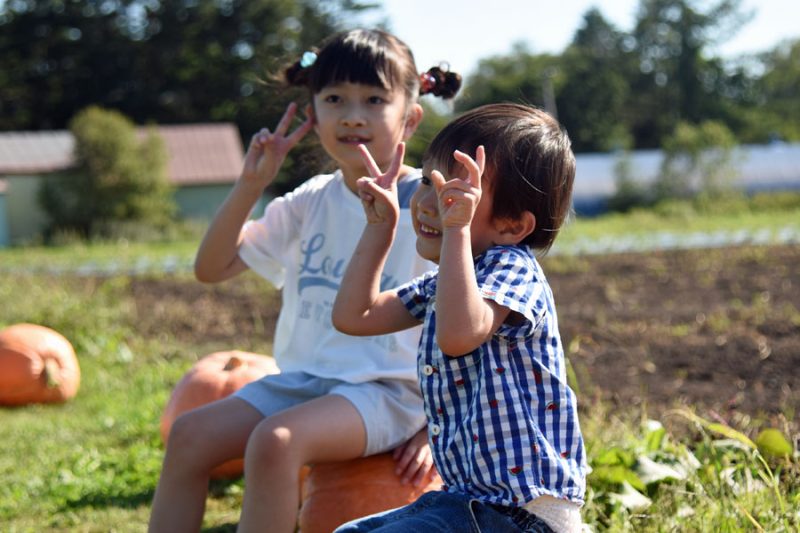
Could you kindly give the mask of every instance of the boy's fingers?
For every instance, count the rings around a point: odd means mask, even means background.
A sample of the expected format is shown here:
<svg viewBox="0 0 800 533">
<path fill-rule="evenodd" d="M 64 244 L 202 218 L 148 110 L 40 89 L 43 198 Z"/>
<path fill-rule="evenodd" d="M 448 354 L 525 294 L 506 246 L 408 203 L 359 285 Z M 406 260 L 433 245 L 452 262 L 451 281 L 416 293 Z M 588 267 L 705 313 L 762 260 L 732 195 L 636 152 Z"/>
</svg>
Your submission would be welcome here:
<svg viewBox="0 0 800 533">
<path fill-rule="evenodd" d="M 483 145 L 479 145 L 476 151 L 476 161 L 479 167 L 480 175 L 481 176 L 483 175 L 485 168 L 485 148 Z"/>
<path fill-rule="evenodd" d="M 454 158 L 462 164 L 467 170 L 468 176 L 466 181 L 472 186 L 480 189 L 482 169 L 481 165 L 468 155 L 458 150 L 454 151 Z"/>
<path fill-rule="evenodd" d="M 433 170 L 431 173 L 430 179 L 433 186 L 437 193 L 439 193 L 446 182 L 441 172 L 437 170 Z"/>
</svg>

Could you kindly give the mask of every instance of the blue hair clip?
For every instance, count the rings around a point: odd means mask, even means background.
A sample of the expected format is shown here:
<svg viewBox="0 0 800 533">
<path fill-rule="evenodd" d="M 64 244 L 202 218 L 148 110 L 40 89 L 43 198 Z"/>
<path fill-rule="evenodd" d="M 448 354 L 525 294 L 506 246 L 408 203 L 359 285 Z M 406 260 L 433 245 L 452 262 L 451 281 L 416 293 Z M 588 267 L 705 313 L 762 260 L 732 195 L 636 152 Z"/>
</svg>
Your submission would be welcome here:
<svg viewBox="0 0 800 533">
<path fill-rule="evenodd" d="M 303 68 L 307 68 L 313 65 L 317 58 L 317 54 L 311 51 L 307 51 L 302 54 L 299 64 Z"/>
</svg>

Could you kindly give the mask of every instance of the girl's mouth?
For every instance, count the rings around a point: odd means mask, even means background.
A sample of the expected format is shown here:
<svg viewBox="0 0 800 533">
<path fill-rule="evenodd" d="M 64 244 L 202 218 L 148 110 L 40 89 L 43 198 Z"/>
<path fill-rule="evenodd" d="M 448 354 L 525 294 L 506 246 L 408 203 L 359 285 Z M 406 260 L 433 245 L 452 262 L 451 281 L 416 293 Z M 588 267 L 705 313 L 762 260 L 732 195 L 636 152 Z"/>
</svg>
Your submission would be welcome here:
<svg viewBox="0 0 800 533">
<path fill-rule="evenodd" d="M 351 144 L 355 145 L 362 144 L 366 144 L 371 140 L 367 138 L 359 136 L 351 135 L 343 136 L 338 137 L 338 141 L 347 144 Z"/>
</svg>

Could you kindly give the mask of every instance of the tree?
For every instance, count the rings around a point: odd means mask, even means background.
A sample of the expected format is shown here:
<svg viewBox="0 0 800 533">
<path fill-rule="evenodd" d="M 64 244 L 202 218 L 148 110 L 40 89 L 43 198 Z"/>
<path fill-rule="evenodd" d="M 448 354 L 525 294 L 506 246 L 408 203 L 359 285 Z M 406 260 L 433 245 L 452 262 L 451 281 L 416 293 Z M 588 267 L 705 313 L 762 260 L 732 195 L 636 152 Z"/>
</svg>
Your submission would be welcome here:
<svg viewBox="0 0 800 533">
<path fill-rule="evenodd" d="M 657 199 L 688 197 L 699 192 L 714 196 L 724 192 L 729 189 L 736 174 L 733 156 L 733 150 L 736 144 L 734 136 L 724 124 L 714 121 L 707 121 L 697 125 L 681 122 L 677 126 L 673 134 L 664 141 L 664 156 L 655 189 Z"/>
<path fill-rule="evenodd" d="M 558 117 L 569 133 L 575 151 L 580 152 L 609 150 L 628 147 L 632 142 L 627 125 L 628 120 L 627 105 L 631 96 L 628 86 L 628 80 L 633 70 L 633 55 L 628 48 L 626 35 L 607 22 L 598 9 L 592 8 L 584 16 L 583 23 L 576 33 L 571 44 L 563 54 L 559 68 L 563 80 L 558 93 Z"/>
<path fill-rule="evenodd" d="M 369 7 L 352 0 L 220 0 L 206 3 L 195 0 L 12 0 L 0 4 L 0 129 L 63 129 L 78 111 L 92 104 L 119 110 L 137 123 L 160 122 L 235 121 L 245 137 L 280 117 L 286 102 L 279 97 L 265 98 L 258 94 L 264 80 L 277 71 L 280 65 L 343 26 L 348 17 Z"/>
<path fill-rule="evenodd" d="M 479 61 L 477 71 L 467 79 L 459 97 L 456 101 L 455 108 L 459 112 L 492 102 L 506 101 L 533 104 L 545 109 L 547 84 L 558 81 L 549 79 L 557 72 L 558 58 L 547 54 L 532 54 L 524 44 L 516 44 L 508 56 L 496 56 Z"/>
<path fill-rule="evenodd" d="M 798 93 L 800 86 L 800 39 L 782 43 L 773 50 L 764 54 L 760 58 L 764 68 L 764 75 L 758 80 L 756 85 L 760 99 L 761 111 L 756 122 L 752 126 L 760 130 L 765 130 L 768 138 L 780 138 L 792 141 L 800 141 L 800 99 Z"/>
<path fill-rule="evenodd" d="M 75 168 L 46 182 L 41 190 L 40 200 L 51 221 L 49 233 L 67 230 L 76 232 L 84 237 L 103 236 L 115 223 L 134 222 L 156 227 L 167 225 L 175 211 L 171 187 L 167 178 L 167 152 L 162 140 L 153 129 L 140 141 L 133 123 L 119 112 L 90 107 L 76 115 L 69 125 L 75 140 Z"/>
<path fill-rule="evenodd" d="M 713 119 L 725 120 L 724 91 L 725 72 L 720 61 L 706 58 L 703 52 L 710 46 L 733 34 L 743 22 L 745 16 L 740 9 L 741 0 L 719 0 L 702 12 L 692 0 L 641 0 L 635 29 L 632 34 L 639 63 L 639 73 L 632 81 L 632 93 L 635 97 L 632 101 L 633 133 L 639 147 L 657 147 L 663 138 L 669 135 L 680 121 L 697 122 Z"/>
</svg>

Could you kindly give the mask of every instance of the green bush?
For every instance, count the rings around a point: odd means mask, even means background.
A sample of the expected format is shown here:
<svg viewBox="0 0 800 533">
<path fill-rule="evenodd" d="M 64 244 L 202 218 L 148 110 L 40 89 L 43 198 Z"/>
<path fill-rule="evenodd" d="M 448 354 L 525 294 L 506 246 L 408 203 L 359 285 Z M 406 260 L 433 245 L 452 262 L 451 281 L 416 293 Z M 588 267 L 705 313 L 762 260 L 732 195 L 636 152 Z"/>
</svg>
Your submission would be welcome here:
<svg viewBox="0 0 800 533">
<path fill-rule="evenodd" d="M 162 139 L 152 130 L 140 141 L 133 123 L 120 113 L 90 106 L 76 116 L 69 125 L 75 140 L 75 167 L 46 181 L 40 192 L 40 202 L 50 218 L 48 235 L 77 233 L 83 237 L 103 236 L 117 222 L 140 222 L 157 227 L 163 227 L 171 221 L 176 208 L 172 198 L 172 189 L 167 178 L 167 153 Z"/>
</svg>

